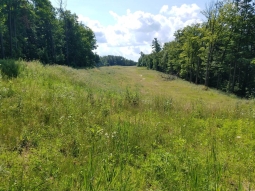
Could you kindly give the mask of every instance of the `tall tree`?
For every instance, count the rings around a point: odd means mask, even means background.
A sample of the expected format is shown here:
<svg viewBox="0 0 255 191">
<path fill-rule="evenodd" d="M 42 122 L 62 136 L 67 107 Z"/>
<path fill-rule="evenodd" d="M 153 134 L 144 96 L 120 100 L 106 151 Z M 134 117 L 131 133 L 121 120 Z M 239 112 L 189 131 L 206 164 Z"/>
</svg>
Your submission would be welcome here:
<svg viewBox="0 0 255 191">
<path fill-rule="evenodd" d="M 55 10 L 51 4 L 49 0 L 33 0 L 35 14 L 36 18 L 35 22 L 37 30 L 36 29 L 38 55 L 39 59 L 43 61 L 45 63 L 51 63 L 56 62 L 55 40 L 53 36 L 53 34 L 54 26 L 56 18 Z"/>
<path fill-rule="evenodd" d="M 5 53 L 4 46 L 3 37 L 4 33 L 6 30 L 5 25 L 4 25 L 6 21 L 5 20 L 6 18 L 4 14 L 4 10 L 5 6 L 4 8 L 5 4 L 4 1 L 1 1 L 0 4 L 0 43 L 1 53 L 1 57 L 2 59 L 5 58 Z"/>
<path fill-rule="evenodd" d="M 69 34 L 68 23 L 67 16 L 68 16 L 67 14 L 71 12 L 67 11 L 66 10 L 66 4 L 63 0 L 59 0 L 59 9 L 60 19 L 63 23 L 64 32 L 65 38 L 64 37 L 65 41 L 65 58 L 66 64 L 70 63 L 69 58 Z"/>
<path fill-rule="evenodd" d="M 217 20 L 219 12 L 219 9 L 221 5 L 221 2 L 217 1 L 216 3 L 212 2 L 211 3 L 203 13 L 204 15 L 207 19 L 207 23 L 206 28 L 207 34 L 205 38 L 206 43 L 207 43 L 206 47 L 207 55 L 206 67 L 205 82 L 205 86 L 207 87 L 209 83 L 209 72 L 213 57 L 213 54 L 215 49 L 215 45 L 217 38 Z"/>
<path fill-rule="evenodd" d="M 153 52 L 157 53 L 161 51 L 161 47 L 160 43 L 159 43 L 157 38 L 154 38 L 153 42 L 152 40 L 152 46 Z"/>
</svg>

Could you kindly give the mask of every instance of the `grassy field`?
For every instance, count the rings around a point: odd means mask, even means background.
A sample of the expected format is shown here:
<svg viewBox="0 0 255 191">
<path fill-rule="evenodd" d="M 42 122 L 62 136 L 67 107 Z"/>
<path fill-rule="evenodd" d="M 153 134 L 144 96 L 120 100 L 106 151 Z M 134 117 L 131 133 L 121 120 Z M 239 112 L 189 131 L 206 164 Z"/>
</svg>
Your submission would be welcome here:
<svg viewBox="0 0 255 191">
<path fill-rule="evenodd" d="M 0 79 L 0 190 L 45 190 L 124 191 L 128 190 L 141 191 L 196 190 L 255 190 L 255 100 L 244 100 L 210 89 L 205 91 L 203 86 L 199 86 L 180 80 L 165 81 L 158 72 L 135 67 L 105 67 L 86 70 L 77 70 L 61 66 L 44 66 L 36 62 L 17 62 L 20 66 L 20 72 L 17 78 L 8 78 L 3 75 Z"/>
</svg>

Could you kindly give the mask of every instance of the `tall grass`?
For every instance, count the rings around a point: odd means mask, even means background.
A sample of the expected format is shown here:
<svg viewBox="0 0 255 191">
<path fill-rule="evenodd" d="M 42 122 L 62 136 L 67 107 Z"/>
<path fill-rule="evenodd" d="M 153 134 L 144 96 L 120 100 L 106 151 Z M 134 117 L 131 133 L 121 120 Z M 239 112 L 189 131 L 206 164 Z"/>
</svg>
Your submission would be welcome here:
<svg viewBox="0 0 255 191">
<path fill-rule="evenodd" d="M 254 102 L 233 99 L 230 104 L 214 104 L 206 102 L 206 92 L 203 99 L 180 100 L 168 94 L 151 94 L 143 93 L 143 87 L 136 84 L 123 87 L 113 80 L 118 75 L 118 71 L 113 71 L 114 75 L 106 75 L 104 80 L 110 82 L 109 86 L 96 86 L 100 78 L 96 75 L 88 81 L 84 80 L 91 71 L 81 70 L 74 70 L 66 67 L 54 66 L 43 66 L 37 62 L 27 63 L 16 62 L 24 66 L 17 78 L 0 78 L 0 190 L 107 190 L 218 190 L 254 190 L 255 170 L 254 158 L 255 112 Z M 101 68 L 100 75 L 104 75 L 104 68 Z M 219 99 L 224 99 L 218 94 Z"/>
</svg>

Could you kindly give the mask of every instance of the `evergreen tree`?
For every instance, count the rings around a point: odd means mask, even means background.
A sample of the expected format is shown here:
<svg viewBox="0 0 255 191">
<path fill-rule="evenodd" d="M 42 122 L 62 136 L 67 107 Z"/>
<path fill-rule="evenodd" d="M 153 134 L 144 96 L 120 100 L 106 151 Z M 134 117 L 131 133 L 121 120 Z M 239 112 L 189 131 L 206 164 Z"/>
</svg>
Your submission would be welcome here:
<svg viewBox="0 0 255 191">
<path fill-rule="evenodd" d="M 67 10 L 64 10 L 62 5 L 57 11 L 52 5 L 49 0 L 33 0 L 29 1 L 25 0 L 2 0 L 0 3 L 0 58 L 12 58 L 16 59 L 21 58 L 27 60 L 32 60 L 36 59 L 48 64 L 54 63 L 67 65 L 77 67 L 92 67 L 99 60 L 97 55 L 92 51 L 96 49 L 96 41 L 95 36 L 92 30 L 86 26 L 78 22 L 78 19 L 76 15 Z"/>
</svg>

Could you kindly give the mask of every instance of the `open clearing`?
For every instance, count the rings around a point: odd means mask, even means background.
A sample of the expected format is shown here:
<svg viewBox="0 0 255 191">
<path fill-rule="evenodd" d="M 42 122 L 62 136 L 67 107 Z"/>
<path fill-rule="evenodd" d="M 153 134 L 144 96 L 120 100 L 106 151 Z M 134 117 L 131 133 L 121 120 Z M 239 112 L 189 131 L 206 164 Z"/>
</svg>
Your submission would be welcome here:
<svg viewBox="0 0 255 191">
<path fill-rule="evenodd" d="M 255 141 L 255 111 L 254 100 L 244 100 L 210 89 L 205 91 L 202 86 L 197 86 L 181 80 L 165 81 L 158 72 L 135 67 L 106 67 L 83 70 L 78 70 L 61 66 L 43 66 L 38 63 L 19 63 L 23 65 L 21 72 L 17 78 L 9 80 L 2 78 L 0 84 L 0 190 L 134 190 L 250 190 L 254 189 L 255 169 L 254 157 Z"/>
</svg>

